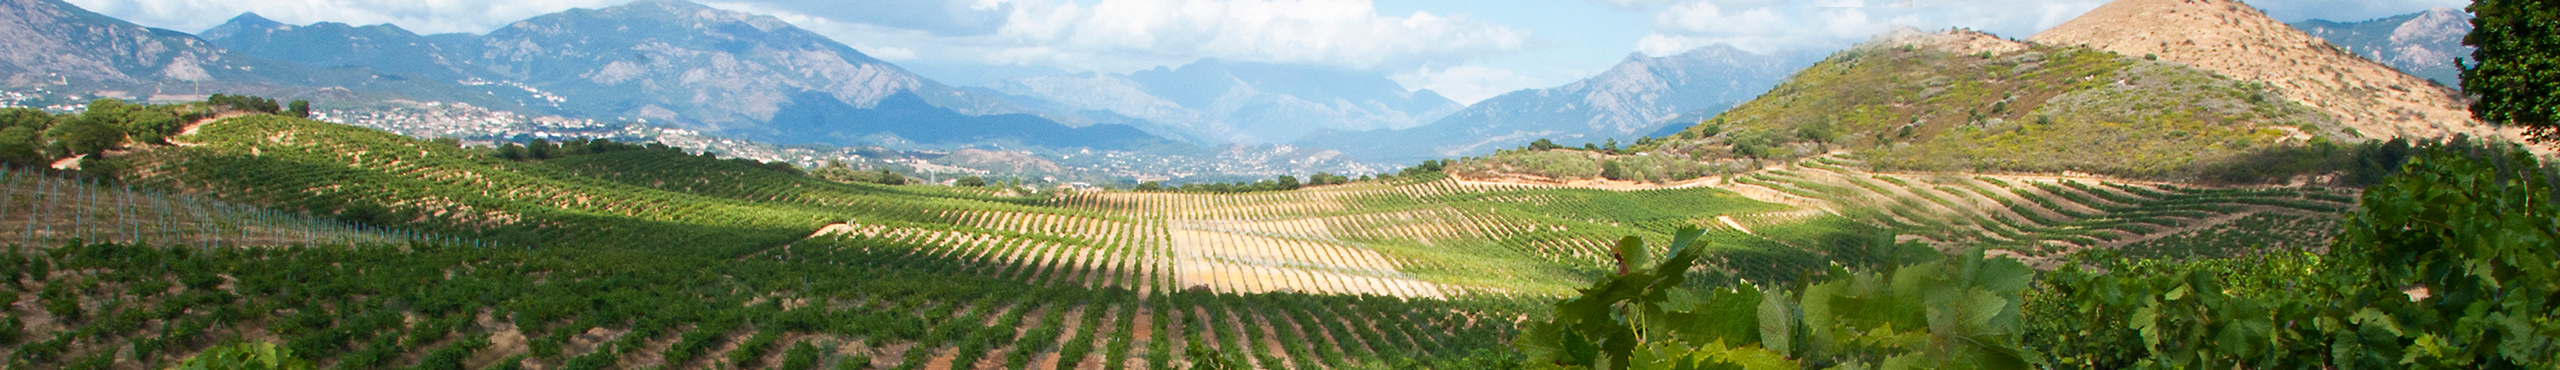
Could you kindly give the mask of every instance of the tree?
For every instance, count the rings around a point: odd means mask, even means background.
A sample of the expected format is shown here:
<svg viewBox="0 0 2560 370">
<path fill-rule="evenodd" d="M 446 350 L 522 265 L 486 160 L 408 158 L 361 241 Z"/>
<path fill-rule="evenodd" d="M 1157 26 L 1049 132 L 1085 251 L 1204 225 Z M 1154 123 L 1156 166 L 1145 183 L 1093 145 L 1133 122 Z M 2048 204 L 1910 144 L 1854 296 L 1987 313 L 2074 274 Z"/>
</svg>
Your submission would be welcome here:
<svg viewBox="0 0 2560 370">
<path fill-rule="evenodd" d="M 528 155 L 526 149 L 522 146 L 515 143 L 506 143 L 497 150 L 499 157 L 512 161 L 522 161 L 528 159 Z"/>
<path fill-rule="evenodd" d="M 2560 123 L 2555 123 L 2555 117 L 2560 117 L 2560 0 L 2478 0 L 2468 8 L 2476 16 L 2473 20 L 2474 31 L 2465 38 L 2464 44 L 2477 48 L 2472 57 L 2477 63 L 2462 67 L 2461 78 L 2464 91 L 2475 97 L 2471 110 L 2476 118 L 2489 123 L 2523 126 L 2539 141 L 2548 142 L 2560 141 Z"/>
<path fill-rule="evenodd" d="M 166 136 L 177 133 L 181 127 L 178 117 L 172 114 L 165 108 L 151 107 L 145 107 L 128 111 L 123 122 L 123 129 L 129 137 L 138 143 L 165 143 Z"/>
<path fill-rule="evenodd" d="M 1542 138 L 1530 144 L 1529 149 L 1535 151 L 1547 151 L 1564 148 L 1563 146 L 1556 144 L 1550 139 Z"/>
<path fill-rule="evenodd" d="M 984 187 L 988 185 L 987 181 L 983 178 L 978 176 L 967 176 L 956 180 L 955 179 L 954 186 L 969 187 Z"/>
<path fill-rule="evenodd" d="M 47 132 L 67 154 L 73 155 L 101 153 L 121 143 L 124 139 L 124 131 L 119 128 L 129 105 L 117 100 L 109 99 L 100 99 L 91 103 L 90 110 L 76 117 L 56 125 Z"/>
<path fill-rule="evenodd" d="M 1151 192 L 1164 190 L 1164 186 L 1160 182 L 1152 181 L 1148 181 L 1139 184 L 1135 188 L 1136 191 L 1146 191 Z"/>
<path fill-rule="evenodd" d="M 878 172 L 878 176 L 873 182 L 878 184 L 895 186 L 898 185 L 906 185 L 908 182 L 906 177 L 902 175 L 886 169 L 882 169 Z"/>
<path fill-rule="evenodd" d="M 1302 186 L 1299 179 L 1293 176 L 1287 175 L 1281 175 L 1276 178 L 1276 190 L 1295 190 L 1301 188 Z"/>
<path fill-rule="evenodd" d="M 36 109 L 22 108 L 0 109 L 0 161 L 24 165 L 42 165 L 45 159 L 40 150 L 45 144 L 41 133 L 50 128 L 56 120 L 55 116 Z"/>
<path fill-rule="evenodd" d="M 1728 141 L 1733 147 L 1732 151 L 1737 155 L 1765 159 L 1775 156 L 1777 147 L 1780 143 L 1776 136 L 1766 130 L 1745 130 L 1734 134 Z"/>
<path fill-rule="evenodd" d="M 544 139 L 535 139 L 526 146 L 528 150 L 530 159 L 539 160 L 545 160 L 555 158 L 557 146 Z"/>
<path fill-rule="evenodd" d="M 310 102 L 303 100 L 293 100 L 290 104 L 286 112 L 297 118 L 309 118 L 311 114 Z"/>
</svg>

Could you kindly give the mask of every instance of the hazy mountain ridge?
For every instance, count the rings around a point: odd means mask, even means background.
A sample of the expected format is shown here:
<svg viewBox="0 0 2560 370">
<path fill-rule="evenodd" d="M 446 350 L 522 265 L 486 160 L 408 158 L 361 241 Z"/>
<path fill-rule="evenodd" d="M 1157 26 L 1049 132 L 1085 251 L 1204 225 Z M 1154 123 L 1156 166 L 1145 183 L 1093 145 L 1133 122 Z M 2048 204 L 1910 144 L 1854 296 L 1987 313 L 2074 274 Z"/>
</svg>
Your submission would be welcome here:
<svg viewBox="0 0 2560 370">
<path fill-rule="evenodd" d="M 0 0 L 0 41 L 0 84 L 12 89 L 39 88 L 61 94 L 152 100 L 194 100 L 213 93 L 240 93 L 336 101 L 404 99 L 439 100 L 495 107 L 513 107 L 509 103 L 443 82 L 423 81 L 360 67 L 314 67 L 267 59 L 231 51 L 187 33 L 146 27 L 88 11 L 58 0 Z"/>
<path fill-rule="evenodd" d="M 1705 116 L 1760 95 L 1797 70 L 1820 59 L 1818 54 L 1765 55 L 1746 52 L 1723 44 L 1658 58 L 1636 54 L 1599 75 L 1560 87 L 1518 91 L 1490 98 L 1425 126 L 1391 131 L 1352 132 L 1342 131 L 1320 134 L 1300 142 L 1306 145 L 1332 145 L 1365 159 L 1398 161 L 1476 155 L 1545 138 L 1566 142 L 1598 142 L 1613 138 L 1629 140 L 1673 126 L 1693 124 L 1674 120 Z"/>
<path fill-rule="evenodd" d="M 1241 62 L 1206 59 L 1176 68 L 1163 67 L 1126 74 L 1102 74 L 1052 75 L 990 82 L 986 88 L 1009 95 L 1053 102 L 1065 110 L 1104 111 L 1154 122 L 1165 131 L 1177 131 L 1201 144 L 1290 142 L 1322 129 L 1359 131 L 1403 128 L 1423 125 L 1464 107 L 1430 90 L 1411 91 L 1380 74 L 1328 67 Z"/>
<path fill-rule="evenodd" d="M 2462 43 L 2464 37 L 2472 30 L 2471 15 L 2463 10 L 2447 8 L 2437 8 L 2426 11 L 2357 22 L 2341 22 L 2318 19 L 2291 24 L 2296 28 L 2345 48 L 2350 52 L 2391 66 L 2411 75 L 2459 88 L 2461 71 L 2453 64 L 2456 58 L 2468 59 L 2474 49 Z"/>
<path fill-rule="evenodd" d="M 108 83 L 125 83 L 163 80 L 196 81 L 237 78 L 256 65 L 237 60 L 221 49 L 179 32 L 148 28 L 88 11 L 56 0 L 0 0 L 0 31 L 0 57 L 0 73 L 11 75 L 13 80 L 83 80 Z M 24 81 L 12 81 L 11 85 L 22 85 Z"/>
<path fill-rule="evenodd" d="M 482 35 L 455 34 L 419 36 L 389 25 L 354 27 L 331 23 L 292 27 L 247 14 L 204 34 L 227 47 L 280 59 L 324 65 L 354 65 L 472 85 L 526 104 L 570 115 L 603 119 L 637 119 L 672 126 L 790 144 L 816 142 L 844 145 L 872 143 L 875 134 L 892 134 L 911 142 L 960 144 L 934 124 L 973 126 L 995 122 L 1033 132 L 1072 129 L 1039 117 L 984 118 L 1034 112 L 1004 99 L 941 84 L 773 17 L 722 10 L 683 1 L 649 0 L 598 9 L 576 9 L 526 19 Z M 968 122 L 832 122 L 822 120 L 853 117 L 945 117 Z M 1134 137 L 1092 142 L 1037 141 L 1043 144 L 1119 148 L 1121 139 L 1145 142 L 1156 138 Z M 875 108 L 902 95 L 927 104 L 924 108 L 902 103 L 883 112 L 851 112 Z M 950 115 L 917 109 L 948 110 Z"/>
<path fill-rule="evenodd" d="M 475 77 L 464 63 L 447 57 L 446 46 L 394 25 L 354 26 L 342 23 L 324 22 L 303 26 L 286 25 L 250 12 L 197 35 L 216 45 L 233 51 L 275 60 L 319 67 L 349 66 L 371 68 L 449 81 Z"/>
</svg>

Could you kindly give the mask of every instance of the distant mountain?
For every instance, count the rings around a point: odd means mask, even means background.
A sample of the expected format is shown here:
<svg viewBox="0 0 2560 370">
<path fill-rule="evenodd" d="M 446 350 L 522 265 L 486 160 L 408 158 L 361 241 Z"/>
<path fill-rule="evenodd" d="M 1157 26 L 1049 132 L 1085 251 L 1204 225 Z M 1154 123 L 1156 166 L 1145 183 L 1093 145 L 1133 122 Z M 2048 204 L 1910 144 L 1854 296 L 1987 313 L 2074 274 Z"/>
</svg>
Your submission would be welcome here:
<svg viewBox="0 0 2560 370">
<path fill-rule="evenodd" d="M 2158 60 L 2184 64 L 2240 80 L 2266 84 L 2286 99 L 2319 109 L 2345 124 L 2357 138 L 2434 138 L 2465 134 L 2476 137 L 2515 137 L 2515 133 L 2504 131 L 2473 121 L 2457 91 L 2401 72 L 2268 17 L 2259 9 L 2231 0 L 2117 0 L 2030 38 L 2035 43 L 2060 46 L 2081 45 L 2134 57 L 2156 56 Z"/>
<path fill-rule="evenodd" d="M 65 92 L 80 91 L 142 99 L 200 99 L 204 93 L 245 93 L 292 98 L 331 99 L 411 99 L 453 101 L 500 108 L 510 105 L 443 83 L 424 81 L 364 68 L 322 68 L 277 61 L 230 51 L 186 33 L 145 27 L 88 11 L 58 0 L 0 0 L 0 78 L 0 85 L 10 88 L 39 87 Z"/>
<path fill-rule="evenodd" d="M 2296 28 L 2345 48 L 2350 52 L 2388 65 L 2415 76 L 2459 88 L 2459 70 L 2453 62 L 2457 58 L 2470 58 L 2474 49 L 2462 44 L 2462 39 L 2473 29 L 2470 14 L 2460 9 L 2436 8 L 2428 11 L 2357 22 L 2339 22 L 2317 19 L 2291 24 Z"/>
<path fill-rule="evenodd" d="M 1070 129 L 1059 125 L 1003 98 L 943 85 L 773 17 L 722 10 L 684 1 L 644 0 L 602 9 L 575 9 L 520 21 L 483 35 L 455 34 L 420 36 L 389 25 L 356 27 L 330 23 L 288 27 L 250 14 L 202 33 L 218 45 L 263 57 L 311 64 L 356 66 L 476 86 L 488 93 L 569 115 L 603 119 L 630 119 L 787 144 L 818 142 L 844 145 L 872 143 L 874 133 L 925 133 L 948 127 L 971 127 L 998 120 L 1031 133 Z M 957 121 L 833 121 L 849 117 L 947 118 Z M 900 138 L 917 143 L 950 143 L 943 135 Z M 1154 137 L 1131 137 L 1103 141 L 1156 141 Z M 1059 146 L 1082 141 L 1032 140 Z"/>
<path fill-rule="evenodd" d="M 326 22 L 303 26 L 285 25 L 249 12 L 197 35 L 218 46 L 235 51 L 264 58 L 312 66 L 331 67 L 345 66 L 362 67 L 435 79 L 450 82 L 478 76 L 462 62 L 449 57 L 445 47 L 419 35 L 393 25 L 352 26 L 342 23 Z"/>
<path fill-rule="evenodd" d="M 48 82 L 79 81 L 110 83 L 125 83 L 155 81 L 197 81 L 246 79 L 258 63 L 239 60 L 222 50 L 184 33 L 148 28 L 90 12 L 56 0 L 0 0 L 0 52 L 0 74 L 7 74 L 14 80 L 40 80 Z M 24 81 L 12 81 L 11 85 L 21 85 Z"/>
<path fill-rule="evenodd" d="M 1581 81 L 1556 88 L 1516 91 L 1486 100 L 1425 126 L 1389 131 L 1358 132 L 1345 130 L 1322 134 L 1300 141 L 1302 145 L 1336 148 L 1370 161 L 1405 161 L 1485 154 L 1497 149 L 1520 146 L 1545 137 L 1564 143 L 1597 142 L 1613 139 L 1631 140 L 1647 134 L 1665 132 L 1665 127 L 1684 126 L 1762 94 L 1794 72 L 1819 60 L 1819 54 L 1770 55 L 1750 53 L 1723 44 L 1658 58 L 1632 55 L 1611 70 Z"/>
<path fill-rule="evenodd" d="M 1254 144 L 1291 142 L 1319 130 L 1366 131 L 1418 127 L 1464 107 L 1430 90 L 1411 91 L 1380 74 L 1330 67 L 1240 62 L 1206 59 L 1176 68 L 1157 68 L 1124 75 L 1104 74 L 1055 75 L 1004 80 L 987 84 L 987 88 L 1004 94 L 1053 103 L 1056 107 L 1081 111 L 1103 111 L 1157 123 L 1162 130 L 1175 131 L 1208 144 L 1242 143 Z"/>
<path fill-rule="evenodd" d="M 1112 150 L 1142 150 L 1154 147 L 1180 144 L 1162 139 L 1127 125 L 1105 124 L 1073 128 L 1031 114 L 1012 114 L 969 116 L 932 105 L 915 93 L 903 92 L 888 97 L 867 108 L 854 107 L 816 92 L 805 92 L 789 100 L 794 103 L 779 110 L 771 129 L 783 136 L 830 142 L 887 142 L 900 140 L 929 145 L 956 146 L 995 143 L 1023 144 L 1055 148 L 1079 147 Z M 876 135 L 887 135 L 895 138 L 881 138 Z"/>
</svg>

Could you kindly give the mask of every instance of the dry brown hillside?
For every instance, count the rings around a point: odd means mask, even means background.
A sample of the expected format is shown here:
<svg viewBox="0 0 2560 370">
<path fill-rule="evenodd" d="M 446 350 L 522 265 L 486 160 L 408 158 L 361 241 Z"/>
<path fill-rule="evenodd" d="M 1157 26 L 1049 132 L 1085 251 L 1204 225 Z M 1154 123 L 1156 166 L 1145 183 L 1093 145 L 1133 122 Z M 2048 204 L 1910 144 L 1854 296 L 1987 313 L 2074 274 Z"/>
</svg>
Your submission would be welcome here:
<svg viewBox="0 0 2560 370">
<path fill-rule="evenodd" d="M 2438 138 L 2460 133 L 2480 137 L 2520 138 L 2518 130 L 2491 128 L 2472 119 L 2456 91 L 2353 54 L 2265 15 L 2260 10 L 2233 0 L 2119 0 L 2030 38 L 2033 42 L 2051 45 L 2081 45 L 2131 56 L 2153 56 L 2242 80 L 2266 83 L 2292 100 L 2330 114 L 2366 138 Z"/>
</svg>

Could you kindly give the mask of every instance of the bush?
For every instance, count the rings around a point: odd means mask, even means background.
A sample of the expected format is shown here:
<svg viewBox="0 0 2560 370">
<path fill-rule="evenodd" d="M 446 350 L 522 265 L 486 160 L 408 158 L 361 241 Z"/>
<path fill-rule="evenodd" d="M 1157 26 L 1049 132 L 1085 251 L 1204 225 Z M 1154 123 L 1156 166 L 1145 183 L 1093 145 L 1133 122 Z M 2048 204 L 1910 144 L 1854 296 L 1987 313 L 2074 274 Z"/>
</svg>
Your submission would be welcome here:
<svg viewBox="0 0 2560 370">
<path fill-rule="evenodd" d="M 186 360 L 181 361 L 174 369 L 181 370 L 308 370 L 313 368 L 312 364 L 295 357 L 291 351 L 269 343 L 246 343 L 234 345 L 217 346 Z"/>
</svg>

